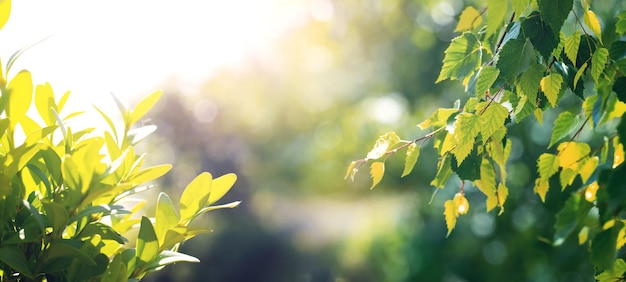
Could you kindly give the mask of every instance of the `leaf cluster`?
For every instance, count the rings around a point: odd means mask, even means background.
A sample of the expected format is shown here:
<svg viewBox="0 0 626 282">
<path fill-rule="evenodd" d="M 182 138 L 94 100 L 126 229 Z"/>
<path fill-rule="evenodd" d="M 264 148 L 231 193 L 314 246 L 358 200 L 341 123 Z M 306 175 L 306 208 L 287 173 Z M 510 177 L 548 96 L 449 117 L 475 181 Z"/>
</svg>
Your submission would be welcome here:
<svg viewBox="0 0 626 282">
<path fill-rule="evenodd" d="M 227 174 L 214 179 L 209 173 L 202 173 L 185 188 L 177 208 L 164 192 L 159 195 L 154 219 L 138 213 L 146 201 L 130 205 L 127 197 L 155 187 L 147 183 L 167 173 L 173 166 L 165 164 L 144 168 L 146 155 L 137 153 L 134 146 L 157 128 L 153 125 L 141 126 L 139 122 L 161 97 L 159 90 L 145 98 L 135 108 L 128 108 L 115 98 L 124 126 L 119 129 L 108 114 L 96 108 L 110 128 L 99 134 L 92 128 L 77 129 L 67 125 L 73 119 L 80 118 L 82 112 L 67 113 L 65 106 L 71 93 L 67 92 L 58 99 L 49 84 L 33 85 L 30 72 L 23 70 L 12 77 L 7 76 L 13 61 L 24 51 L 20 49 L 3 70 L 0 66 L 0 225 L 0 281 L 116 281 L 139 280 L 147 273 L 177 262 L 198 262 L 196 258 L 176 251 L 181 243 L 200 234 L 209 233 L 209 229 L 193 227 L 189 224 L 199 215 L 215 209 L 236 207 L 239 202 L 222 205 L 214 205 L 235 184 L 235 174 Z M 10 13 L 11 0 L 0 3 L 0 28 L 6 21 Z M 128 235 L 139 229 L 135 239 L 130 240 Z M 33 109 L 39 116 L 31 115 Z"/>
</svg>

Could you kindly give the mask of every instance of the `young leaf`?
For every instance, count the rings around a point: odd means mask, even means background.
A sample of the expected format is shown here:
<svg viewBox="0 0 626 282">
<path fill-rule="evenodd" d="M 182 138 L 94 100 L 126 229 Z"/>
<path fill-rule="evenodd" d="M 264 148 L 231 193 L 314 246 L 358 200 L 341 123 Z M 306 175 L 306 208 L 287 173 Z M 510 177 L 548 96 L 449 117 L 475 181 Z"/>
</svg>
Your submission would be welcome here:
<svg viewBox="0 0 626 282">
<path fill-rule="evenodd" d="M 476 35 L 466 32 L 452 40 L 449 46 L 445 51 L 445 54 L 441 71 L 435 83 L 437 83 L 449 78 L 452 80 L 465 78 L 472 74 L 481 65 L 481 45 Z"/>
<path fill-rule="evenodd" d="M 551 73 L 544 77 L 543 77 L 540 83 L 542 91 L 546 94 L 545 95 L 552 106 L 555 107 L 557 102 L 558 96 L 562 86 L 563 80 L 562 76 L 557 73 Z"/>
<path fill-rule="evenodd" d="M 153 93 L 144 99 L 134 108 L 130 114 L 130 125 L 134 124 L 142 118 L 156 103 L 160 98 L 162 94 L 162 90 L 158 90 Z"/>
<path fill-rule="evenodd" d="M 599 282 L 608 282 L 623 281 L 624 279 L 624 274 L 626 271 L 626 263 L 623 259 L 619 258 L 614 263 L 612 268 L 607 269 L 603 272 L 602 272 L 595 276 L 595 279 Z"/>
<path fill-rule="evenodd" d="M 403 177 L 411 173 L 418 159 L 420 152 L 420 147 L 415 143 L 411 143 L 408 147 L 407 149 L 404 168 L 401 177 Z"/>
<path fill-rule="evenodd" d="M 485 66 L 479 70 L 476 86 L 476 97 L 484 97 L 486 92 L 488 91 L 496 80 L 500 72 L 498 69 L 492 66 Z"/>
<path fill-rule="evenodd" d="M 398 143 L 400 139 L 395 132 L 389 132 L 380 136 L 377 140 L 373 148 L 367 155 L 367 159 L 378 159 L 387 153 L 390 148 Z"/>
<path fill-rule="evenodd" d="M 384 162 L 373 162 L 371 165 L 370 174 L 373 181 L 372 186 L 369 188 L 372 189 L 382 180 L 384 173 L 385 167 Z"/>
<path fill-rule="evenodd" d="M 142 215 L 141 223 L 137 240 L 136 251 L 137 265 L 144 265 L 150 262 L 158 255 L 159 247 L 158 239 L 153 226 L 150 220 L 146 217 Z"/>
<path fill-rule="evenodd" d="M 542 202 L 545 202 L 545 197 L 549 188 L 549 179 L 537 178 L 535 182 L 535 185 L 533 191 L 541 197 Z"/>
<path fill-rule="evenodd" d="M 168 164 L 162 164 L 164 165 L 159 165 L 141 170 L 132 174 L 129 178 L 128 182 L 132 183 L 137 185 L 160 177 L 168 172 L 173 166 Z"/>
<path fill-rule="evenodd" d="M 439 188 L 444 188 L 445 184 L 449 178 L 452 174 L 451 163 L 449 154 L 446 154 L 439 160 L 437 173 L 435 177 L 431 182 L 430 185 L 432 185 Z"/>
<path fill-rule="evenodd" d="M 457 208 L 454 200 L 447 200 L 444 204 L 444 213 L 447 229 L 447 233 L 446 237 L 449 236 L 452 231 L 455 227 L 457 218 Z"/>
<path fill-rule="evenodd" d="M 574 79 L 574 86 L 576 86 L 581 77 L 584 73 L 587 67 L 587 62 L 585 62 L 579 69 L 576 73 Z"/>
<path fill-rule="evenodd" d="M 0 30 L 6 23 L 10 15 L 11 5 L 11 0 L 5 0 L 0 2 Z"/>
<path fill-rule="evenodd" d="M 503 183 L 499 183 L 499 185 L 497 191 L 496 190 L 497 195 L 498 205 L 500 208 L 500 210 L 498 214 L 501 215 L 504 211 L 504 203 L 505 203 L 508 196 L 508 187 Z"/>
<path fill-rule="evenodd" d="M 208 198 L 207 205 L 211 205 L 221 199 L 232 187 L 237 180 L 237 176 L 233 173 L 229 173 L 221 176 L 213 180 L 210 193 Z"/>
<path fill-rule="evenodd" d="M 548 23 L 555 34 L 559 33 L 563 24 L 565 20 L 568 16 L 573 7 L 573 0 L 538 0 L 538 7 L 541 14 L 541 18 Z"/>
<path fill-rule="evenodd" d="M 581 35 L 580 37 L 580 32 L 581 31 L 577 30 L 575 32 L 565 39 L 564 47 L 564 51 L 567 57 L 571 62 L 575 64 L 577 59 L 578 51 L 580 45 Z"/>
<path fill-rule="evenodd" d="M 508 109 L 500 104 L 496 103 L 483 102 L 477 105 L 477 111 L 483 111 L 479 118 L 480 126 L 480 132 L 482 136 L 483 140 L 489 139 L 495 132 L 504 127 L 504 121 L 509 117 Z"/>
<path fill-rule="evenodd" d="M 181 220 L 185 221 L 191 219 L 201 208 L 205 206 L 209 198 L 210 193 L 212 188 L 212 181 L 213 179 L 211 173 L 205 172 L 196 177 L 185 189 L 182 194 L 180 200 L 180 212 Z"/>
<path fill-rule="evenodd" d="M 8 87 L 11 91 L 9 98 L 8 116 L 11 122 L 11 127 L 14 128 L 17 123 L 24 119 L 32 101 L 33 95 L 33 87 L 31 75 L 28 71 L 23 70 L 18 73 L 9 83 Z"/>
<path fill-rule="evenodd" d="M 583 16 L 583 20 L 586 26 L 587 25 L 596 36 L 600 42 L 601 44 L 602 42 L 602 36 L 600 23 L 595 13 L 591 10 L 587 10 L 584 14 Z"/>
<path fill-rule="evenodd" d="M 482 17 L 479 12 L 475 8 L 471 6 L 467 6 L 462 12 L 460 16 L 459 21 L 454 31 L 455 32 L 461 32 L 473 29 L 479 26 L 482 22 Z"/>
<path fill-rule="evenodd" d="M 482 162 L 480 166 L 480 173 L 481 177 L 473 182 L 476 187 L 485 195 L 487 196 L 486 203 L 486 209 L 488 213 L 490 211 L 498 205 L 498 197 L 496 193 L 496 183 L 494 167 L 491 163 L 487 158 L 483 158 Z"/>
<path fill-rule="evenodd" d="M 559 171 L 559 160 L 557 156 L 552 154 L 544 153 L 539 157 L 537 166 L 538 168 L 538 172 L 541 178 L 547 180 Z"/>
<path fill-rule="evenodd" d="M 424 130 L 432 126 L 436 128 L 446 125 L 449 118 L 454 114 L 458 113 L 460 111 L 455 108 L 439 108 L 426 120 L 419 124 L 418 127 L 423 130 Z"/>
<path fill-rule="evenodd" d="M 176 210 L 171 200 L 167 194 L 161 192 L 158 197 L 156 210 L 155 221 L 155 232 L 157 237 L 162 244 L 164 242 L 167 231 L 178 224 L 180 219 Z"/>
<path fill-rule="evenodd" d="M 583 183 L 587 183 L 587 182 L 598 166 L 599 162 L 599 158 L 597 156 L 593 156 L 595 157 L 588 158 L 581 167 L 579 171 L 580 176 Z"/>
<path fill-rule="evenodd" d="M 548 148 L 552 147 L 556 142 L 570 134 L 572 130 L 576 127 L 579 121 L 578 116 L 568 111 L 565 111 L 560 113 L 555 122 L 552 134 Z"/>
<path fill-rule="evenodd" d="M 556 149 L 560 152 L 558 157 L 560 166 L 564 168 L 570 168 L 577 172 L 580 165 L 580 161 L 587 157 L 591 151 L 590 147 L 587 143 L 575 142 L 565 142 L 560 144 Z"/>
<path fill-rule="evenodd" d="M 502 27 L 504 19 L 506 14 L 508 1 L 494 0 L 487 0 L 487 20 L 486 27 L 487 25 L 486 36 L 488 37 L 496 32 L 500 28 Z"/>
<path fill-rule="evenodd" d="M 146 271 L 156 270 L 170 264 L 173 264 L 179 262 L 200 262 L 200 260 L 194 257 L 185 254 L 167 250 L 165 250 L 158 255 L 151 263 L 146 266 Z"/>
<path fill-rule="evenodd" d="M 599 48 L 593 53 L 591 63 L 592 63 L 591 68 L 591 74 L 595 82 L 598 83 L 600 78 L 600 77 L 604 71 L 606 63 L 608 62 L 608 57 L 609 53 L 607 49 L 605 48 Z"/>
<path fill-rule="evenodd" d="M 480 125 L 478 116 L 470 113 L 462 113 L 457 115 L 457 119 L 455 123 L 454 122 L 455 127 L 454 136 L 457 143 L 457 147 L 452 151 L 459 165 L 462 164 L 463 160 L 469 155 L 472 150 L 474 146 L 474 142 L 476 137 L 480 131 Z"/>
</svg>

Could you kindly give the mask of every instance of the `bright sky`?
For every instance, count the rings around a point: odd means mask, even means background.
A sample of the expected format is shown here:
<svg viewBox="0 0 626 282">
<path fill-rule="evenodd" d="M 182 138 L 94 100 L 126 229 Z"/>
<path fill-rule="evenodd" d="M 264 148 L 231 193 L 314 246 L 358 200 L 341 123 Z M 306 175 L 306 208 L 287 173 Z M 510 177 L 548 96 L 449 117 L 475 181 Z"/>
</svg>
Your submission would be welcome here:
<svg viewBox="0 0 626 282">
<path fill-rule="evenodd" d="M 208 0 L 150 1 L 142 0 L 74 1 L 18 0 L 13 2 L 12 13 L 7 24 L 0 32 L 0 54 L 4 64 L 16 50 L 51 36 L 22 55 L 12 70 L 10 77 L 23 68 L 30 70 L 36 84 L 50 82 L 57 95 L 71 89 L 74 100 L 80 103 L 111 103 L 110 93 L 114 93 L 124 101 L 130 101 L 132 96 L 145 96 L 162 86 L 164 80 L 175 80 L 181 89 L 192 91 L 214 71 L 220 67 L 236 64 L 250 54 L 270 48 L 270 44 L 293 19 L 277 17 L 278 0 Z"/>
</svg>

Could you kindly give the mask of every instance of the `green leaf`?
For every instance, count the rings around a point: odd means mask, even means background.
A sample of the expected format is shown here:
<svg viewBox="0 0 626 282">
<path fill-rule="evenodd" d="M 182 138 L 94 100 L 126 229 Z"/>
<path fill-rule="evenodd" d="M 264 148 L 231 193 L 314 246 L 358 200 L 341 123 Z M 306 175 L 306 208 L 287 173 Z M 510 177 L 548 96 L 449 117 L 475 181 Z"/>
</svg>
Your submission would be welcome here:
<svg viewBox="0 0 626 282">
<path fill-rule="evenodd" d="M 519 100 L 514 112 L 515 116 L 515 120 L 517 124 L 518 123 L 520 122 L 525 118 L 530 115 L 534 112 L 535 108 L 532 103 L 528 101 L 528 97 L 524 95 L 523 94 Z"/>
<path fill-rule="evenodd" d="M 531 14 L 525 19 L 522 22 L 522 29 L 525 37 L 529 39 L 536 50 L 542 55 L 545 60 L 549 60 L 552 54 L 552 52 L 558 45 L 560 32 L 554 32 L 545 21 L 541 19 L 536 12 Z M 554 0 L 546 0 L 550 2 Z"/>
<path fill-rule="evenodd" d="M 34 276 L 29 266 L 23 251 L 16 246 L 6 246 L 0 248 L 0 261 L 1 261 L 16 271 L 30 279 L 34 279 Z"/>
<path fill-rule="evenodd" d="M 481 63 L 481 51 L 482 47 L 476 36 L 474 34 L 466 32 L 452 40 L 449 46 L 446 50 L 441 71 L 435 83 L 448 79 L 448 78 L 452 80 L 459 79 L 463 79 L 469 76 L 478 69 Z"/>
<path fill-rule="evenodd" d="M 118 233 L 110 226 L 100 222 L 92 222 L 86 226 L 81 231 L 76 237 L 77 239 L 86 240 L 92 238 L 97 235 L 101 237 L 102 240 L 111 240 L 116 242 L 120 244 L 124 244 L 127 240 Z"/>
<path fill-rule="evenodd" d="M 151 271 L 158 270 L 162 268 L 167 265 L 172 264 L 179 262 L 196 262 L 194 263 L 200 262 L 200 260 L 192 256 L 172 251 L 166 250 L 158 255 L 151 263 L 146 266 L 146 271 Z"/>
<path fill-rule="evenodd" d="M 567 57 L 571 62 L 575 64 L 577 59 L 578 51 L 580 44 L 580 39 L 581 39 L 579 30 L 576 30 L 575 32 L 565 39 L 564 50 Z"/>
<path fill-rule="evenodd" d="M 232 187 L 237 180 L 237 176 L 233 173 L 229 173 L 221 176 L 213 180 L 210 193 L 208 198 L 207 205 L 211 205 L 221 199 Z"/>
<path fill-rule="evenodd" d="M 536 59 L 533 47 L 530 41 L 522 39 L 511 39 L 500 49 L 496 66 L 500 71 L 503 78 L 512 83 L 518 75 L 526 71 Z"/>
<path fill-rule="evenodd" d="M 584 197 L 578 194 L 572 194 L 567 200 L 564 207 L 559 212 L 556 217 L 555 230 L 553 244 L 557 246 L 561 245 L 580 224 L 585 218 L 590 210 L 593 206 L 593 204 L 585 200 Z"/>
<path fill-rule="evenodd" d="M 48 203 L 44 202 L 43 205 L 46 213 L 46 217 L 50 225 L 53 229 L 53 234 L 60 237 L 60 236 L 68 224 L 69 222 L 69 213 L 66 208 L 56 203 Z"/>
<path fill-rule="evenodd" d="M 476 86 L 476 96 L 480 98 L 485 96 L 485 93 L 489 90 L 500 74 L 500 70 L 492 66 L 485 66 L 480 69 L 478 75 Z"/>
<path fill-rule="evenodd" d="M 49 246 L 46 250 L 46 253 L 42 257 L 44 258 L 44 262 L 50 261 L 56 258 L 70 257 L 75 258 L 94 266 L 97 264 L 93 259 L 93 258 L 81 250 L 80 247 L 82 246 L 83 242 L 73 239 L 65 239 L 60 241 L 56 241 Z"/>
<path fill-rule="evenodd" d="M 579 69 L 576 73 L 574 79 L 574 85 L 577 85 L 581 77 L 584 73 L 587 67 L 587 63 L 585 62 Z"/>
<path fill-rule="evenodd" d="M 622 11 L 617 17 L 618 20 L 616 24 L 616 31 L 618 34 L 624 36 L 622 35 L 626 34 L 626 11 Z"/>
<path fill-rule="evenodd" d="M 488 213 L 490 211 L 498 205 L 498 197 L 496 191 L 496 186 L 495 171 L 493 166 L 491 162 L 487 158 L 483 158 L 480 167 L 480 179 L 473 182 L 476 187 L 485 195 L 487 196 L 486 203 L 486 209 Z"/>
<path fill-rule="evenodd" d="M 404 168 L 401 177 L 405 177 L 407 175 L 411 173 L 418 159 L 420 152 L 420 147 L 415 143 L 411 143 L 408 147 L 407 149 Z"/>
<path fill-rule="evenodd" d="M 498 103 L 492 102 L 493 103 L 486 102 L 482 102 L 477 105 L 477 112 L 482 111 L 482 115 L 479 116 L 480 130 L 483 140 L 489 139 L 495 132 L 504 127 L 504 122 L 509 117 L 509 113 L 507 108 Z"/>
<path fill-rule="evenodd" d="M 559 93 L 561 90 L 563 79 L 561 75 L 557 73 L 550 73 L 541 80 L 540 84 L 541 88 L 552 107 L 555 107 L 558 99 Z"/>
<path fill-rule="evenodd" d="M 373 148 L 367 155 L 367 159 L 372 159 L 370 160 L 378 159 L 386 154 L 388 151 L 401 140 L 395 132 L 389 132 L 380 136 L 377 140 Z"/>
<path fill-rule="evenodd" d="M 156 103 L 162 95 L 162 91 L 158 90 L 142 100 L 132 111 L 130 114 L 130 125 L 134 124 L 142 118 Z"/>
<path fill-rule="evenodd" d="M 156 210 L 155 221 L 155 232 L 162 244 L 164 242 L 167 231 L 178 224 L 180 219 L 176 210 L 171 200 L 167 194 L 161 192 L 158 197 Z"/>
<path fill-rule="evenodd" d="M 558 172 L 559 168 L 559 160 L 557 156 L 549 153 L 544 153 L 539 157 L 537 166 L 538 168 L 538 172 L 541 178 L 546 180 L 548 179 Z"/>
<path fill-rule="evenodd" d="M 459 112 L 459 110 L 455 108 L 439 108 L 426 120 L 419 124 L 418 127 L 423 130 L 424 130 L 430 127 L 438 127 L 445 126 L 451 116 Z"/>
<path fill-rule="evenodd" d="M 371 177 L 373 182 L 372 181 L 372 186 L 369 188 L 372 189 L 383 179 L 385 168 L 384 162 L 374 162 L 371 164 L 370 173 Z"/>
<path fill-rule="evenodd" d="M 146 217 L 142 215 L 141 223 L 137 240 L 136 252 L 137 264 L 140 268 L 141 267 L 151 262 L 159 253 L 159 245 L 156 233 L 152 224 L 150 220 Z"/>
<path fill-rule="evenodd" d="M 583 20 L 585 24 L 594 33 L 600 42 L 601 44 L 602 42 L 602 35 L 600 23 L 595 13 L 591 10 L 586 10 L 583 16 Z"/>
<path fill-rule="evenodd" d="M 495 33 L 497 30 L 503 26 L 503 22 L 506 14 L 508 1 L 496 0 L 487 0 L 487 19 L 486 26 L 487 28 L 486 32 L 486 36 L 488 37 Z"/>
<path fill-rule="evenodd" d="M 456 148 L 452 151 L 458 163 L 462 164 L 463 160 L 469 155 L 473 148 L 476 136 L 480 133 L 480 125 L 478 116 L 470 113 L 462 113 L 457 115 L 457 119 L 455 123 L 454 137 L 457 142 Z"/>
<path fill-rule="evenodd" d="M 545 67 L 539 64 L 532 64 L 528 69 L 528 70 L 522 73 L 518 81 L 517 86 L 518 92 L 528 97 L 528 102 L 532 103 L 532 105 L 536 105 L 537 96 L 537 92 L 539 91 L 541 79 L 542 79 L 544 75 Z"/>
<path fill-rule="evenodd" d="M 183 192 L 180 199 L 180 212 L 181 220 L 185 221 L 191 219 L 197 211 L 198 212 L 208 201 L 209 197 L 212 187 L 212 181 L 213 179 L 211 173 L 205 172 L 199 175 L 190 183 L 188 185 Z"/>
<path fill-rule="evenodd" d="M 478 10 L 471 6 L 467 6 L 462 12 L 459 18 L 459 21 L 454 31 L 455 32 L 461 32 L 473 29 L 479 26 L 482 22 L 482 17 Z"/>
<path fill-rule="evenodd" d="M 616 221 L 615 225 L 608 229 L 603 231 L 596 235 L 591 244 L 591 259 L 593 263 L 597 266 L 599 270 L 603 270 L 610 269 L 615 262 L 617 254 L 616 246 L 617 242 L 617 237 L 619 232 L 623 226 L 623 222 L 622 224 L 621 221 Z"/>
<path fill-rule="evenodd" d="M 565 20 L 568 16 L 573 7 L 573 0 L 538 0 L 538 5 L 541 16 L 542 19 L 547 22 L 552 29 L 554 33 L 558 34 Z"/>
<path fill-rule="evenodd" d="M 511 4 L 513 8 L 514 14 L 515 12 L 516 19 L 526 11 L 530 5 L 530 0 L 511 0 Z"/>
<path fill-rule="evenodd" d="M 166 234 L 164 242 L 161 248 L 164 251 L 168 249 L 172 248 L 179 244 L 200 234 L 204 234 L 212 232 L 211 230 L 203 228 L 197 228 L 189 227 L 177 226 L 168 230 Z"/>
<path fill-rule="evenodd" d="M 606 64 L 608 61 L 608 57 L 609 53 L 607 49 L 605 48 L 599 48 L 593 53 L 591 63 L 592 63 L 591 68 L 591 74 L 595 82 L 598 83 L 600 78 L 600 77 L 604 71 Z"/>
<path fill-rule="evenodd" d="M 461 165 L 458 164 L 455 158 L 451 158 L 451 165 L 452 171 L 456 173 L 461 180 L 466 180 L 473 181 L 480 178 L 480 164 L 483 156 L 478 156 L 473 150 L 472 153 L 465 159 Z"/>
<path fill-rule="evenodd" d="M 607 269 L 603 272 L 595 276 L 595 279 L 599 282 L 610 282 L 623 281 L 624 277 L 623 278 L 625 271 L 626 273 L 626 263 L 623 259 L 619 258 L 615 262 L 611 268 Z"/>
<path fill-rule="evenodd" d="M 552 134 L 548 148 L 552 147 L 556 142 L 569 135 L 576 127 L 579 121 L 578 115 L 572 113 L 567 111 L 565 111 L 560 113 L 555 122 L 554 125 Z"/>
<path fill-rule="evenodd" d="M 449 154 L 446 154 L 439 160 L 437 173 L 435 177 L 431 182 L 430 185 L 432 185 L 439 188 L 444 188 L 445 184 L 449 178 L 452 174 L 451 163 Z"/>
</svg>

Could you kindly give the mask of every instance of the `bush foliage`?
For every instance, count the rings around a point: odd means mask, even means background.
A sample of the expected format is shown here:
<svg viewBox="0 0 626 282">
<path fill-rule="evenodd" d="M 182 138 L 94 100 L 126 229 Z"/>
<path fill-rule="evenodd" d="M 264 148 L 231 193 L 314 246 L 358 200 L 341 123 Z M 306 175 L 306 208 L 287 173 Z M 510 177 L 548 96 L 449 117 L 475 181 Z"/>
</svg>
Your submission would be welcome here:
<svg viewBox="0 0 626 282">
<path fill-rule="evenodd" d="M 486 8 L 465 7 L 454 30 L 460 34 L 452 40 L 446 51 L 437 81 L 454 80 L 462 83 L 469 97 L 460 99 L 452 108 L 439 108 L 417 127 L 430 131 L 422 137 L 403 141 L 394 131 L 382 135 L 367 156 L 350 164 L 345 178 L 353 177 L 364 164 L 370 163 L 370 173 L 374 187 L 383 179 L 386 159 L 402 150 L 406 151 L 403 177 L 411 172 L 426 141 L 431 140 L 439 156 L 436 175 L 430 185 L 443 189 L 451 181 L 461 180 L 460 187 L 453 197 L 444 203 L 444 214 L 449 236 L 460 216 L 468 212 L 471 204 L 465 196 L 465 189 L 472 185 L 484 194 L 487 212 L 496 209 L 504 213 L 509 190 L 507 183 L 508 159 L 514 142 L 509 130 L 527 118 L 541 125 L 545 116 L 555 116 L 549 143 L 538 159 L 534 191 L 542 202 L 549 202 L 549 189 L 569 193 L 563 202 L 549 204 L 562 207 L 556 216 L 553 238 L 540 238 L 557 247 L 568 238 L 577 234 L 579 244 L 588 246 L 592 261 L 597 269 L 597 279 L 605 281 L 622 277 L 626 268 L 622 259 L 617 259 L 617 252 L 626 242 L 626 188 L 623 176 L 625 170 L 623 141 L 626 137 L 626 39 L 626 12 L 621 1 L 594 2 L 583 0 L 511 0 L 507 1 L 486 1 Z"/>
<path fill-rule="evenodd" d="M 160 90 L 151 94 L 130 110 L 116 99 L 123 124 L 120 129 L 105 112 L 96 108 L 110 128 L 100 133 L 92 128 L 74 128 L 66 125 L 69 120 L 80 118 L 81 112 L 68 112 L 65 108 L 69 92 L 57 98 L 49 83 L 34 86 L 29 71 L 22 70 L 12 77 L 7 77 L 13 63 L 24 50 L 20 50 L 9 59 L 4 71 L 0 70 L 0 158 L 0 281 L 116 281 L 139 280 L 147 273 L 177 262 L 198 262 L 196 258 L 176 251 L 181 243 L 200 234 L 209 233 L 209 229 L 189 226 L 198 215 L 217 209 L 236 207 L 240 202 L 213 206 L 236 182 L 235 174 L 227 174 L 214 179 L 210 173 L 201 173 L 187 186 L 181 196 L 178 210 L 166 193 L 159 193 L 154 217 L 137 216 L 145 201 L 131 206 L 124 201 L 127 197 L 154 187 L 147 183 L 167 173 L 172 167 L 167 164 L 144 168 L 146 155 L 135 152 L 134 146 L 157 128 L 153 125 L 137 126 L 139 122 L 161 96 Z M 0 3 L 0 29 L 9 18 L 11 2 L 7 0 Z M 135 234 L 136 239 L 129 240 L 126 234 Z"/>
</svg>

